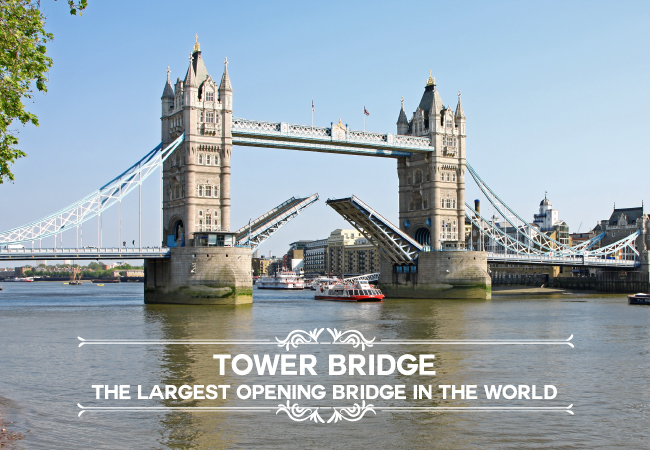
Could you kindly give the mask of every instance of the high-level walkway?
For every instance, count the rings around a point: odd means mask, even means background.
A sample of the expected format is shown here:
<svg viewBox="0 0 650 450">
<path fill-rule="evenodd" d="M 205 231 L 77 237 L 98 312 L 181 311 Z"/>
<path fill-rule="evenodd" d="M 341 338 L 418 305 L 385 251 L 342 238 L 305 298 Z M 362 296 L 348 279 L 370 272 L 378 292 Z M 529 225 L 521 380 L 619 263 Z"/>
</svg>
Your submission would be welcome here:
<svg viewBox="0 0 650 450">
<path fill-rule="evenodd" d="M 266 122 L 233 118 L 232 125 L 232 143 L 236 145 L 321 152 L 364 155 L 369 156 L 394 158 L 411 156 L 414 152 L 426 153 L 432 151 L 430 138 L 397 135 L 351 130 L 343 124 L 333 124 L 329 127 L 317 127 L 279 122 Z"/>
</svg>

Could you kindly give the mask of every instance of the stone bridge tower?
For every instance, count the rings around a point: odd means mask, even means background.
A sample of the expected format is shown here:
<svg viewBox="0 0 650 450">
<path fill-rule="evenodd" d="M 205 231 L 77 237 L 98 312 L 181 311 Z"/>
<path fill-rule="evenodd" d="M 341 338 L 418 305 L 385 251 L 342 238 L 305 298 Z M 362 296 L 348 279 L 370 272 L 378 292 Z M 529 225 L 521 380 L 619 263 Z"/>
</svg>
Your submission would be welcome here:
<svg viewBox="0 0 650 450">
<path fill-rule="evenodd" d="M 227 59 L 219 86 L 210 76 L 202 58 L 197 36 L 184 80 L 178 79 L 173 86 L 168 73 L 162 97 L 162 142 L 165 147 L 184 133 L 184 140 L 166 160 L 163 167 L 163 217 L 164 245 L 171 247 L 169 258 L 145 259 L 144 303 L 164 303 L 215 305 L 252 303 L 251 249 L 233 245 L 234 233 L 230 233 L 230 161 L 232 149 L 232 89 L 227 68 Z"/>
<path fill-rule="evenodd" d="M 174 247 L 189 245 L 193 234 L 198 231 L 226 231 L 230 229 L 230 160 L 232 148 L 231 126 L 232 120 L 232 89 L 227 68 L 227 58 L 224 64 L 224 71 L 218 86 L 209 74 L 202 57 L 197 37 L 184 80 L 177 79 L 173 87 L 168 73 L 162 97 L 162 142 L 165 147 L 184 132 L 184 141 L 166 161 L 163 168 L 163 245 Z"/>
<path fill-rule="evenodd" d="M 397 134 L 431 138 L 434 151 L 427 155 L 419 153 L 398 160 L 399 196 L 399 222 L 400 228 L 422 244 L 438 250 L 441 246 L 458 248 L 464 246 L 465 200 L 465 185 L 464 181 L 466 161 L 465 135 L 465 117 L 462 106 L 460 93 L 455 111 L 444 105 L 436 87 L 435 79 L 429 75 L 421 101 L 409 121 L 406 115 L 403 100 L 397 123 Z"/>
</svg>

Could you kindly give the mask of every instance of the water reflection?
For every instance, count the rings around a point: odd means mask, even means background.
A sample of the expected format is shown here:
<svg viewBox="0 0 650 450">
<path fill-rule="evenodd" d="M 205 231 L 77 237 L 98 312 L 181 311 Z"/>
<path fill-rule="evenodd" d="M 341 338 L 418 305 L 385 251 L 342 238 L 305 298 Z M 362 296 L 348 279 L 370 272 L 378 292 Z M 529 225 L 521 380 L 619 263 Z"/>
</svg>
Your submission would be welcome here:
<svg viewBox="0 0 650 450">
<path fill-rule="evenodd" d="M 230 306 L 219 306 L 146 305 L 145 322 L 157 325 L 163 340 L 206 340 L 237 339 L 237 336 L 250 336 L 252 327 L 252 305 Z M 223 385 L 232 383 L 229 372 L 224 376 L 219 376 L 217 363 L 211 355 L 237 353 L 247 351 L 231 345 L 166 345 L 163 349 L 161 360 L 161 372 L 160 383 L 179 387 L 183 385 Z M 172 449 L 189 449 L 226 448 L 232 444 L 236 431 L 226 419 L 227 412 L 173 411 L 165 414 L 161 421 L 161 443 Z M 176 407 L 227 406 L 233 401 L 220 396 L 213 400 L 199 400 L 165 399 L 160 402 L 167 407 Z"/>
</svg>

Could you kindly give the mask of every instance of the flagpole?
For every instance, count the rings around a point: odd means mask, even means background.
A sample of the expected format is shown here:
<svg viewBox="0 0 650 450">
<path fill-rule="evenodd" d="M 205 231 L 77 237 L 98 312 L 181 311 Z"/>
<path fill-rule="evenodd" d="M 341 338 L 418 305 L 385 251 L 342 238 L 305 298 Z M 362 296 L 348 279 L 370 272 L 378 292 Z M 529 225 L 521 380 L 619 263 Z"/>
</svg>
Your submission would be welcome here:
<svg viewBox="0 0 650 450">
<path fill-rule="evenodd" d="M 365 107 L 365 104 L 364 107 L 364 114 L 363 112 L 364 118 L 364 134 L 366 130 L 366 111 L 367 111 Z"/>
</svg>

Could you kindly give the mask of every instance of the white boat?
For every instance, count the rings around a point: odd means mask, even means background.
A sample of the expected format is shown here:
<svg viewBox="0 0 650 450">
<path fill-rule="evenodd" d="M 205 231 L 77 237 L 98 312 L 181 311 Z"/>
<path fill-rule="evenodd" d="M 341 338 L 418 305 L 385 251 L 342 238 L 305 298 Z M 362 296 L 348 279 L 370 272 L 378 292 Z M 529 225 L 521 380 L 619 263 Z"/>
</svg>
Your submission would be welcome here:
<svg viewBox="0 0 650 450">
<path fill-rule="evenodd" d="M 327 285 L 336 283 L 341 281 L 339 278 L 335 277 L 320 277 L 313 279 L 310 284 L 310 286 L 311 290 L 317 290 L 317 286 L 324 284 L 328 284 Z"/>
<path fill-rule="evenodd" d="M 289 271 L 287 272 L 278 272 L 273 276 L 262 277 L 258 278 L 257 285 L 257 289 L 282 289 L 301 290 L 305 288 L 304 280 L 299 277 L 296 273 Z"/>
<path fill-rule="evenodd" d="M 34 278 L 32 277 L 28 277 L 20 278 L 22 277 L 17 277 L 12 280 L 15 282 L 34 282 Z"/>
<path fill-rule="evenodd" d="M 367 280 L 355 280 L 354 282 L 346 283 L 340 281 L 335 283 L 327 284 L 324 283 L 319 285 L 316 290 L 315 299 L 320 300 L 349 301 L 347 302 L 379 302 L 383 301 L 384 295 L 376 286 L 371 286 Z"/>
</svg>

